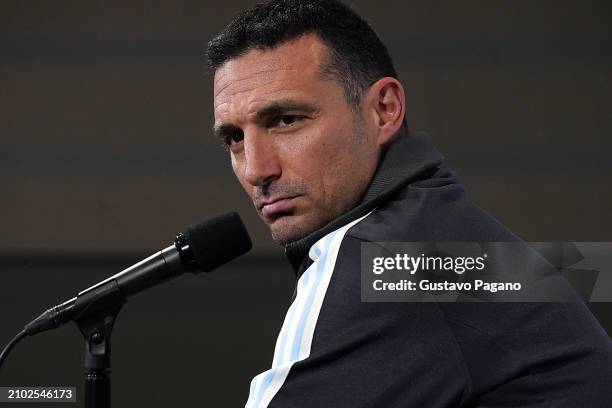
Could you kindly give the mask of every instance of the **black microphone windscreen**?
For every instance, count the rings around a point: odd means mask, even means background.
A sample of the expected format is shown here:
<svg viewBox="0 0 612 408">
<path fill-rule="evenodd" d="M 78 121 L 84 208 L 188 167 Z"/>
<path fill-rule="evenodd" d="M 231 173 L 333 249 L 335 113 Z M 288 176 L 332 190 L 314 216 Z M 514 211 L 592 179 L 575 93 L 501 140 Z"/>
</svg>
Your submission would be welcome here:
<svg viewBox="0 0 612 408">
<path fill-rule="evenodd" d="M 252 246 L 251 241 L 245 226 L 238 214 L 234 212 L 229 212 L 212 218 L 187 228 L 184 234 L 191 250 L 198 265 L 199 269 L 208 272 L 237 257 L 249 251 Z"/>
</svg>

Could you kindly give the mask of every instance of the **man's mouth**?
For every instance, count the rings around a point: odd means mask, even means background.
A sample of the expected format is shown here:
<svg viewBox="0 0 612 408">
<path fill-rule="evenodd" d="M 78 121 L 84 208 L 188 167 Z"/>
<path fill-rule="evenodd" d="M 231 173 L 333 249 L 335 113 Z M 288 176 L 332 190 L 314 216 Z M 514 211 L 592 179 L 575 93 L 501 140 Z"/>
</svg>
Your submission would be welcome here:
<svg viewBox="0 0 612 408">
<path fill-rule="evenodd" d="M 273 219 L 278 217 L 282 215 L 286 215 L 292 211 L 295 205 L 294 200 L 299 196 L 293 196 L 291 197 L 281 197 L 266 201 L 260 204 L 260 210 L 263 216 L 267 218 Z"/>
</svg>

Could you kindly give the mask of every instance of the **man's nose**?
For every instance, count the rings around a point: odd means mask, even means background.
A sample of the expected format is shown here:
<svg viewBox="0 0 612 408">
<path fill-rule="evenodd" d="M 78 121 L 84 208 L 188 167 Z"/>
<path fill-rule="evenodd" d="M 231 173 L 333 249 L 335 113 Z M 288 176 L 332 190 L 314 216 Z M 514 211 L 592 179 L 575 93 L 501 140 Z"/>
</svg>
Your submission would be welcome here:
<svg viewBox="0 0 612 408">
<path fill-rule="evenodd" d="M 244 141 L 245 168 L 244 177 L 247 182 L 254 186 L 266 186 L 281 176 L 282 170 L 271 136 L 266 134 L 253 132 L 255 133 L 245 134 Z"/>
</svg>

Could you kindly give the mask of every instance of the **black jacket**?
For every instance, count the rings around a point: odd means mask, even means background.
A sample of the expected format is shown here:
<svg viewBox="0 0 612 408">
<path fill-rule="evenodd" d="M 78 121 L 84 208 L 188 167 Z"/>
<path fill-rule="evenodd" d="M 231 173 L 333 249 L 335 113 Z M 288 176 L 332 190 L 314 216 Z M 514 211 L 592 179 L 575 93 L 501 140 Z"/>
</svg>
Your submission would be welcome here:
<svg viewBox="0 0 612 408">
<path fill-rule="evenodd" d="M 360 205 L 309 236 L 286 247 L 286 252 L 298 278 L 295 294 L 277 341 L 272 368 L 253 379 L 247 407 L 301 408 L 498 407 L 612 407 L 612 346 L 609 338 L 583 303 L 367 303 L 361 301 L 360 280 L 360 250 L 362 242 L 417 241 L 519 241 L 518 237 L 470 201 L 452 171 L 441 164 L 443 159 L 423 133 L 400 134 L 388 149 Z"/>
</svg>

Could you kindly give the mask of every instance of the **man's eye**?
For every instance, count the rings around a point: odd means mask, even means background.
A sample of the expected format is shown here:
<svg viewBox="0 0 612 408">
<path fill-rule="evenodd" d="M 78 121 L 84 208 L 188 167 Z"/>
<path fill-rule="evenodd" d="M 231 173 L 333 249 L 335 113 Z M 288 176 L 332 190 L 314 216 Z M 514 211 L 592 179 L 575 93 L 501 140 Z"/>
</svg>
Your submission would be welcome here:
<svg viewBox="0 0 612 408">
<path fill-rule="evenodd" d="M 224 139 L 224 143 L 228 146 L 230 146 L 234 144 L 239 143 L 244 139 L 244 133 L 242 130 L 238 130 L 234 132 L 233 132 L 225 137 Z"/>
<path fill-rule="evenodd" d="M 299 115 L 281 115 L 277 120 L 277 124 L 280 126 L 290 126 L 301 119 L 303 118 Z"/>
</svg>

